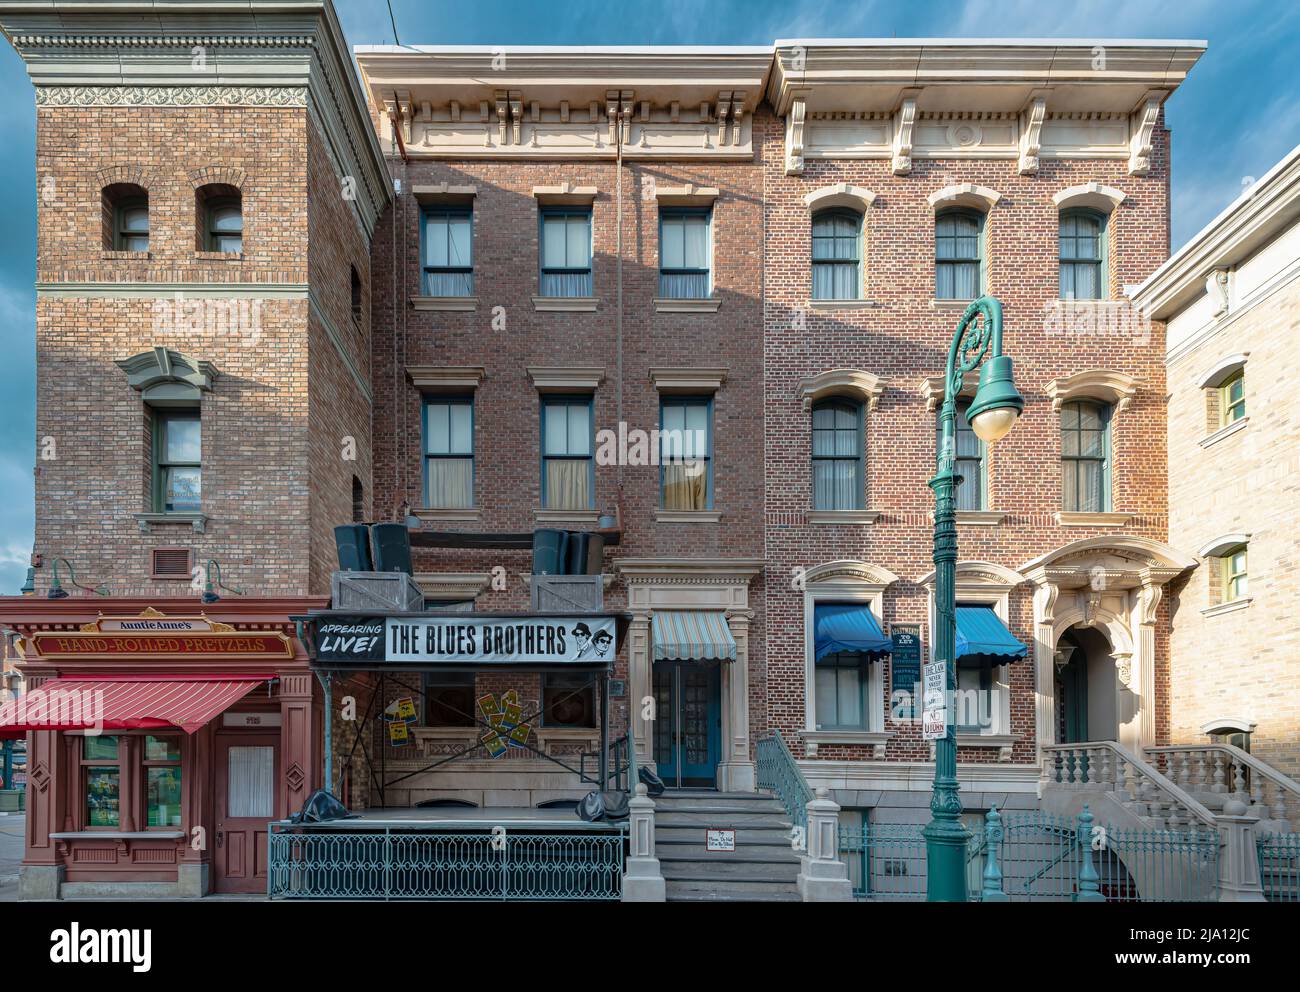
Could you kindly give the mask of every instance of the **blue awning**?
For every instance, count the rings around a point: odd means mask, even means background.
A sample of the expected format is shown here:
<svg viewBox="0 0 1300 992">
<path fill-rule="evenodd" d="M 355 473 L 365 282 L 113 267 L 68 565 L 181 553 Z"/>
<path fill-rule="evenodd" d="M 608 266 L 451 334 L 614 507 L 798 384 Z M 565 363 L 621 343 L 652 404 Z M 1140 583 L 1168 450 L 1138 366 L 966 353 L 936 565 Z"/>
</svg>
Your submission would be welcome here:
<svg viewBox="0 0 1300 992">
<path fill-rule="evenodd" d="M 652 633 L 654 661 L 735 661 L 737 657 L 737 645 L 731 633 L 724 614 L 716 611 L 656 611 L 652 618 Z"/>
<path fill-rule="evenodd" d="M 827 656 L 840 652 L 861 652 L 872 658 L 877 658 L 891 651 L 891 640 L 884 635 L 878 622 L 865 604 L 834 604 L 818 603 L 814 609 L 815 660 L 820 661 Z"/>
<path fill-rule="evenodd" d="M 990 606 L 961 606 L 956 607 L 956 633 L 955 656 L 958 661 L 965 660 L 967 664 L 989 661 L 994 664 L 1003 664 L 1027 656 L 1027 647 L 1013 636 Z"/>
</svg>

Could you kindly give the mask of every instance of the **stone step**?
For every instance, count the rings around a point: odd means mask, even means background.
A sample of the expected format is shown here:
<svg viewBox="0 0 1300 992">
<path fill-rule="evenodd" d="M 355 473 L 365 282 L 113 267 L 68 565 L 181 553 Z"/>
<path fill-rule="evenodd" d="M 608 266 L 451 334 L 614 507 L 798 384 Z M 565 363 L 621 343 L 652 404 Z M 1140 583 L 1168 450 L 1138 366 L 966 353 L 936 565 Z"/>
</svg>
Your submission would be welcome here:
<svg viewBox="0 0 1300 992">
<path fill-rule="evenodd" d="M 742 803 L 725 801 L 703 802 L 690 802 L 678 799 L 666 802 L 660 800 L 656 802 L 656 816 L 682 812 L 699 813 L 709 813 L 721 816 L 727 816 L 735 814 L 762 814 L 774 816 L 783 819 L 787 819 L 785 809 L 779 802 L 751 803 Z"/>
<path fill-rule="evenodd" d="M 791 828 L 787 825 L 778 825 L 768 826 L 749 826 L 741 827 L 736 830 L 736 847 L 759 846 L 790 849 L 791 845 Z M 704 828 L 695 824 L 676 826 L 666 826 L 657 818 L 656 823 L 656 845 L 687 844 L 703 844 L 705 840 Z"/>
<path fill-rule="evenodd" d="M 656 827 L 662 826 L 674 827 L 683 826 L 716 827 L 725 828 L 747 826 L 789 830 L 791 825 L 783 813 L 778 814 L 766 812 L 730 812 L 722 813 L 673 810 L 660 813 L 656 811 L 655 819 Z"/>
<path fill-rule="evenodd" d="M 661 862 L 676 861 L 710 861 L 715 860 L 731 862 L 787 864 L 799 865 L 799 855 L 792 850 L 788 842 L 777 844 L 751 844 L 737 843 L 735 852 L 709 852 L 703 843 L 679 842 L 666 842 L 656 837 L 656 854 Z"/>
<path fill-rule="evenodd" d="M 775 864 L 744 862 L 698 861 L 678 862 L 661 861 L 661 872 L 666 880 L 709 882 L 769 882 L 794 886 L 799 870 L 799 864 Z"/>
<path fill-rule="evenodd" d="M 743 901 L 766 902 L 799 902 L 801 898 L 795 886 L 791 883 L 749 882 L 731 881 L 719 883 L 679 880 L 666 881 L 666 900 L 676 902 L 739 902 Z"/>
</svg>

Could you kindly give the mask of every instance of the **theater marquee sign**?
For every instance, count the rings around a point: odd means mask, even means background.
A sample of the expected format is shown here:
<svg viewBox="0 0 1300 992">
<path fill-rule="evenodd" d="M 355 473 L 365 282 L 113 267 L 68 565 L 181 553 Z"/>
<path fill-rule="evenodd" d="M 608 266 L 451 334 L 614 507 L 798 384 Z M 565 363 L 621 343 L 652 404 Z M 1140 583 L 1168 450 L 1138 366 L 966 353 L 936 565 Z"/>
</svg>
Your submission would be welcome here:
<svg viewBox="0 0 1300 992">
<path fill-rule="evenodd" d="M 84 625 L 77 632 L 40 632 L 26 638 L 23 645 L 31 657 L 52 660 L 95 657 L 136 658 L 155 658 L 167 656 L 229 656 L 253 659 L 285 659 L 294 657 L 293 645 L 285 635 L 268 631 L 239 631 L 230 625 L 211 620 L 206 617 L 171 617 L 153 610 L 147 610 L 137 617 L 101 617 Z"/>
</svg>

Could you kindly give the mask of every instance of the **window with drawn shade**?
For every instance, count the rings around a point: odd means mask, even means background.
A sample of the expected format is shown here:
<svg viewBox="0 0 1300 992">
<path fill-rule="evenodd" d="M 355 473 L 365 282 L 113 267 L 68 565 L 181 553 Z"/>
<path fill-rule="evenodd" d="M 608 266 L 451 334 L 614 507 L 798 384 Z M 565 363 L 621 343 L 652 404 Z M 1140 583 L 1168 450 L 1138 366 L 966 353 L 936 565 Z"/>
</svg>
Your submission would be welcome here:
<svg viewBox="0 0 1300 992">
<path fill-rule="evenodd" d="M 843 651 L 831 654 L 818 660 L 815 669 L 815 714 L 817 730 L 829 730 L 866 729 L 868 722 L 867 693 L 870 682 L 868 658 L 860 652 Z"/>
<path fill-rule="evenodd" d="M 1061 299 L 1100 299 L 1104 295 L 1103 248 L 1104 217 L 1092 211 L 1073 210 L 1062 213 L 1059 219 L 1059 286 Z"/>
<path fill-rule="evenodd" d="M 1101 404 L 1080 401 L 1063 404 L 1061 415 L 1063 510 L 1075 512 L 1103 512 L 1108 510 L 1109 408 Z"/>
<path fill-rule="evenodd" d="M 474 277 L 472 263 L 472 212 L 468 209 L 427 210 L 424 214 L 423 247 L 424 292 L 430 297 L 469 297 L 474 295 Z"/>
<path fill-rule="evenodd" d="M 155 469 L 154 474 L 154 511 L 163 513 L 199 512 L 201 503 L 201 425 L 199 412 L 195 410 L 180 411 L 160 411 L 155 413 L 154 428 Z"/>
<path fill-rule="evenodd" d="M 972 300 L 981 294 L 982 245 L 983 215 L 970 210 L 949 210 L 937 215 L 935 229 L 936 251 L 935 271 L 937 299 Z"/>
<path fill-rule="evenodd" d="M 706 510 L 712 507 L 711 464 L 711 419 L 712 403 L 710 398 L 672 397 L 663 399 L 661 406 L 660 452 L 662 508 L 666 510 Z"/>
<path fill-rule="evenodd" d="M 540 220 L 541 230 L 539 295 L 544 298 L 583 298 L 592 296 L 592 235 L 590 210 L 572 210 L 549 209 L 542 212 Z"/>
<path fill-rule="evenodd" d="M 231 818 L 271 818 L 274 812 L 274 786 L 275 748 L 270 746 L 232 746 L 228 748 L 227 769 L 227 815 Z"/>
<path fill-rule="evenodd" d="M 818 213 L 812 221 L 812 298 L 816 300 L 850 300 L 859 298 L 859 264 L 861 216 L 850 211 L 836 210 Z"/>
<path fill-rule="evenodd" d="M 863 463 L 864 459 L 862 415 L 861 405 L 847 400 L 833 400 L 817 403 L 812 410 L 812 446 L 813 508 L 820 510 L 850 510 L 863 508 Z"/>
<path fill-rule="evenodd" d="M 541 414 L 542 442 L 542 487 L 544 508 L 562 510 L 588 510 L 594 506 L 594 466 L 591 397 L 576 398 L 548 398 L 543 402 Z"/>
<path fill-rule="evenodd" d="M 659 296 L 666 299 L 704 299 L 710 295 L 710 214 L 709 210 L 684 209 L 664 209 L 660 219 L 660 265 Z"/>
<path fill-rule="evenodd" d="M 181 793 L 180 740 L 176 737 L 164 737 L 146 736 L 144 740 L 144 754 L 143 759 L 145 798 L 146 827 L 181 827 Z"/>
<path fill-rule="evenodd" d="M 122 776 L 118 736 L 93 735 L 83 737 L 81 766 L 84 809 L 84 822 L 87 829 L 102 828 L 116 828 L 120 826 Z"/>
<path fill-rule="evenodd" d="M 472 508 L 474 504 L 473 473 L 473 405 L 470 399 L 429 399 L 425 404 L 425 506 L 432 508 Z"/>
</svg>

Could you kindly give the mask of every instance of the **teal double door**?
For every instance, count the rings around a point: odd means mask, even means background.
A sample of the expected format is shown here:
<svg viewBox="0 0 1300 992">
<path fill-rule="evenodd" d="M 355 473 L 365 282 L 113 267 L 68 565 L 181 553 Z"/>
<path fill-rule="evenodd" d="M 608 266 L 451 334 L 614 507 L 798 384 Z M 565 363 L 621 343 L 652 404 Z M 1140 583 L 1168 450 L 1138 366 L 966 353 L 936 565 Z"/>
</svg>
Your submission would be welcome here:
<svg viewBox="0 0 1300 992">
<path fill-rule="evenodd" d="M 685 662 L 655 662 L 653 669 L 653 691 L 655 702 L 655 719 L 653 725 L 653 754 L 658 774 L 669 787 L 715 787 L 721 748 L 721 710 L 720 669 L 717 663 Z"/>
</svg>

